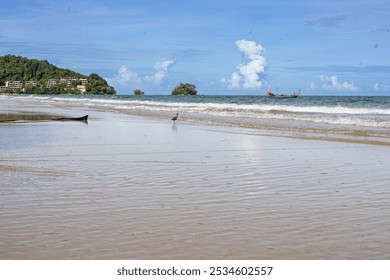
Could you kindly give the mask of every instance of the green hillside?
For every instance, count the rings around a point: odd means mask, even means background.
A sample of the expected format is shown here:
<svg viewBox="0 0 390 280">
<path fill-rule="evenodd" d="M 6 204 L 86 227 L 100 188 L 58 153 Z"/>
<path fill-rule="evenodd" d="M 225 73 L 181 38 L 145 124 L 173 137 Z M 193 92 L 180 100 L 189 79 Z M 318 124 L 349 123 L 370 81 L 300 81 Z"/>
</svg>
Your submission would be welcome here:
<svg viewBox="0 0 390 280">
<path fill-rule="evenodd" d="M 116 94 L 115 89 L 107 84 L 107 82 L 97 74 L 93 73 L 87 76 L 81 74 L 70 70 L 57 67 L 45 60 L 29 59 L 25 57 L 10 55 L 0 56 L 0 93 L 15 93 L 38 94 L 78 94 L 82 93 L 87 94 Z"/>
</svg>

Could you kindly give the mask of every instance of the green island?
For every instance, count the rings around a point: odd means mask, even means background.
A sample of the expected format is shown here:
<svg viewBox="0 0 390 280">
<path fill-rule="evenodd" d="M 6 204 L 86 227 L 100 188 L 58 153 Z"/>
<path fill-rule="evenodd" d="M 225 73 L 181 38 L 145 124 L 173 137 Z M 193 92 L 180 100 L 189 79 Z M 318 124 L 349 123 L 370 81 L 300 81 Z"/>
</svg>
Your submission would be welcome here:
<svg viewBox="0 0 390 280">
<path fill-rule="evenodd" d="M 45 60 L 29 59 L 25 57 L 10 55 L 0 56 L 0 93 L 23 94 L 115 94 L 116 92 L 114 88 L 108 85 L 106 81 L 96 73 L 93 73 L 88 76 L 66 69 L 57 67 Z"/>
<path fill-rule="evenodd" d="M 171 94 L 174 95 L 197 95 L 197 93 L 196 86 L 188 83 L 181 83 L 175 87 L 172 91 Z"/>
</svg>

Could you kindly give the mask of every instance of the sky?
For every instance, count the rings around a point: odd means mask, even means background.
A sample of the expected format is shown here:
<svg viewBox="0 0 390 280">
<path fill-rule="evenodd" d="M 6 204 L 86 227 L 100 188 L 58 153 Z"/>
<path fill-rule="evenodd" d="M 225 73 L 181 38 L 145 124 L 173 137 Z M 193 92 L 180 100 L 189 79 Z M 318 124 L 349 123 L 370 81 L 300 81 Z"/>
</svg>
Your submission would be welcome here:
<svg viewBox="0 0 390 280">
<path fill-rule="evenodd" d="M 0 1 L 0 55 L 10 54 L 39 59 L 45 59 L 59 67 L 66 68 L 85 74 L 96 73 L 103 77 L 116 89 L 118 94 L 133 94 L 134 89 L 140 89 L 147 94 L 170 94 L 173 88 L 180 83 L 190 83 L 195 85 L 199 94 L 226 94 L 263 95 L 268 91 L 291 94 L 301 88 L 302 95 L 390 95 L 390 0 L 345 0 L 299 0 L 293 1 L 271 0 L 200 0 L 196 1 L 170 0 L 161 1 L 143 0 L 90 0 L 82 1 L 70 0 L 52 1 L 24 0 Z"/>
</svg>

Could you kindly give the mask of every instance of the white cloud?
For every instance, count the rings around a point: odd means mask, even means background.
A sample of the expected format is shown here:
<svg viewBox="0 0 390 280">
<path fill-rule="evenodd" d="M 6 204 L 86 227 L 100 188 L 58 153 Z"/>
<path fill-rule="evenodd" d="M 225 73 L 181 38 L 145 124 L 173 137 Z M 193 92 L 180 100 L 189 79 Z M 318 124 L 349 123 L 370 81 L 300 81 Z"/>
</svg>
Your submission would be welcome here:
<svg viewBox="0 0 390 280">
<path fill-rule="evenodd" d="M 326 76 L 322 75 L 320 77 L 321 82 L 323 83 L 322 86 L 323 89 L 332 90 L 338 90 L 355 91 L 359 90 L 359 88 L 355 86 L 353 81 L 349 82 L 339 82 L 338 79 L 337 75 L 330 76 Z"/>
<path fill-rule="evenodd" d="M 105 78 L 110 85 L 116 87 L 123 89 L 136 88 L 143 86 L 143 82 L 150 83 L 154 85 L 159 85 L 167 78 L 169 65 L 173 65 L 174 61 L 167 59 L 160 59 L 155 65 L 155 74 L 151 75 L 147 75 L 142 78 L 138 73 L 132 70 L 128 69 L 126 65 L 123 65 L 119 68 L 117 73 L 111 78 Z"/>
<path fill-rule="evenodd" d="M 229 79 L 225 78 L 221 79 L 221 82 L 226 85 L 230 88 L 257 88 L 262 86 L 263 84 L 259 76 L 262 73 L 264 73 L 266 62 L 264 55 L 265 49 L 259 44 L 254 41 L 243 40 L 239 40 L 235 42 L 235 43 L 238 48 L 243 55 L 250 61 L 245 64 L 240 64 L 236 67 L 238 71 L 233 73 Z"/>
<path fill-rule="evenodd" d="M 144 77 L 144 80 L 148 82 L 150 82 L 154 84 L 161 84 L 162 81 L 167 78 L 168 70 L 169 66 L 173 64 L 174 62 L 173 60 L 165 59 L 161 59 L 160 61 L 156 62 L 155 66 L 155 70 L 156 70 L 155 74 L 150 76 L 148 75 Z"/>
<path fill-rule="evenodd" d="M 388 91 L 390 88 L 389 86 L 381 83 L 377 83 L 375 84 L 374 84 L 373 88 L 375 89 L 373 90 L 380 91 Z"/>
<path fill-rule="evenodd" d="M 118 70 L 117 74 L 115 74 L 113 78 L 106 78 L 107 82 L 111 85 L 115 87 L 122 87 L 139 86 L 141 83 L 141 79 L 138 74 L 134 71 L 128 69 L 126 65 L 122 65 Z"/>
</svg>

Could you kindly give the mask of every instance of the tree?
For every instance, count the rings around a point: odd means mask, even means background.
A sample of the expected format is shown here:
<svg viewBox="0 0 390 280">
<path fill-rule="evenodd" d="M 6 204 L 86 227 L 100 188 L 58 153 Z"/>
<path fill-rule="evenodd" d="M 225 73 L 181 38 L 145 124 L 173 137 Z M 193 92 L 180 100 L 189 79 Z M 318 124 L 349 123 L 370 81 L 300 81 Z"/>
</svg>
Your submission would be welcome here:
<svg viewBox="0 0 390 280">
<path fill-rule="evenodd" d="M 197 95 L 197 91 L 195 85 L 190 84 L 186 83 L 185 84 L 181 83 L 179 84 L 181 85 L 176 86 L 174 90 L 173 90 L 171 94 L 174 95 Z"/>
<path fill-rule="evenodd" d="M 108 85 L 106 81 L 107 80 L 102 79 L 98 74 L 94 73 L 93 73 L 88 76 L 88 83 L 86 87 L 86 93 L 95 94 L 115 94 L 115 92 L 114 88 Z"/>
<path fill-rule="evenodd" d="M 134 92 L 135 95 L 142 95 L 145 93 L 139 89 L 135 89 Z"/>
</svg>

